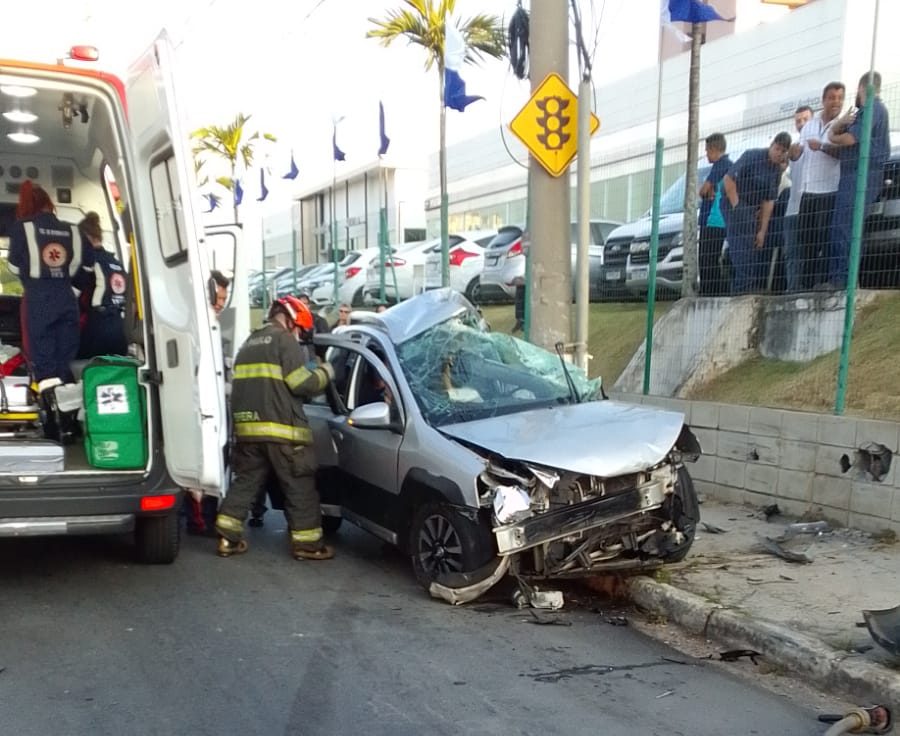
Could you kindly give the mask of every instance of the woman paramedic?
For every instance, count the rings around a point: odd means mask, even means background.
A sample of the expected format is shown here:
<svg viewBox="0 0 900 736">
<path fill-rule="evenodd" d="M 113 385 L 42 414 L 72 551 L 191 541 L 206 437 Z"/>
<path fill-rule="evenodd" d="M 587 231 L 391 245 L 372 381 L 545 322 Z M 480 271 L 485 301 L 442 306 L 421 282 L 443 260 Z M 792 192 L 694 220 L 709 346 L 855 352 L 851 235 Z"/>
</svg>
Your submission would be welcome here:
<svg viewBox="0 0 900 736">
<path fill-rule="evenodd" d="M 127 351 L 123 312 L 125 303 L 127 282 L 125 270 L 115 256 L 103 247 L 100 219 L 96 212 L 89 212 L 78 226 L 82 238 L 88 242 L 93 249 L 94 263 L 93 271 L 85 277 L 83 284 L 74 284 L 82 287 L 81 297 L 82 323 L 80 346 L 77 357 L 84 359 L 102 355 L 125 355 Z"/>
<path fill-rule="evenodd" d="M 44 433 L 48 438 L 66 442 L 72 442 L 78 425 L 74 413 L 57 412 L 55 387 L 74 381 L 70 363 L 76 358 L 79 347 L 79 311 L 72 283 L 94 268 L 94 252 L 83 240 L 76 227 L 57 218 L 54 206 L 47 192 L 29 180 L 23 183 L 20 190 L 15 223 L 10 227 L 9 270 L 21 280 L 24 294 L 22 304 L 23 349 L 38 390 L 40 404 L 45 414 Z"/>
</svg>

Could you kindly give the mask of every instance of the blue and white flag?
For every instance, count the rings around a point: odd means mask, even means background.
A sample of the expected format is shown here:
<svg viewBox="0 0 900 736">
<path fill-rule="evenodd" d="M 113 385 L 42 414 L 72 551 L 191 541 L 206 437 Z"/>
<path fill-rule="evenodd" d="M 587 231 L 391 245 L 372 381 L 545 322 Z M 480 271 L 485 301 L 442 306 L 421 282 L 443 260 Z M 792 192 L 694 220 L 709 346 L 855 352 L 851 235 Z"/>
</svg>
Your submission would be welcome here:
<svg viewBox="0 0 900 736">
<path fill-rule="evenodd" d="M 293 151 L 291 152 L 290 167 L 288 172 L 281 177 L 284 179 L 288 179 L 292 180 L 296 178 L 299 172 L 299 170 L 295 163 Z"/>
<path fill-rule="evenodd" d="M 383 103 L 380 100 L 379 105 L 379 126 L 380 146 L 378 151 L 378 155 L 381 156 L 386 154 L 390 143 L 390 138 L 386 135 L 385 122 L 385 116 Z"/>
<path fill-rule="evenodd" d="M 265 183 L 265 171 L 262 167 L 260 170 L 260 195 L 257 199 L 257 201 L 261 202 L 265 200 L 268 195 L 269 191 Z"/>
<path fill-rule="evenodd" d="M 466 55 L 466 43 L 460 31 L 450 19 L 445 19 L 444 58 L 444 106 L 463 112 L 467 106 L 473 102 L 484 98 L 480 96 L 471 96 L 466 94 L 466 86 L 459 73 L 465 61 Z"/>
<path fill-rule="evenodd" d="M 345 154 L 338 146 L 336 142 L 336 125 L 333 130 L 333 157 L 335 161 L 345 161 Z"/>
<path fill-rule="evenodd" d="M 669 28 L 682 42 L 691 41 L 690 37 L 672 25 L 673 22 L 702 23 L 719 20 L 719 21 L 734 20 L 722 18 L 714 8 L 698 0 L 661 0 L 661 8 L 660 19 L 662 27 Z"/>
<path fill-rule="evenodd" d="M 241 185 L 240 180 L 234 180 L 234 205 L 238 206 L 242 203 L 243 195 L 243 189 Z"/>
</svg>

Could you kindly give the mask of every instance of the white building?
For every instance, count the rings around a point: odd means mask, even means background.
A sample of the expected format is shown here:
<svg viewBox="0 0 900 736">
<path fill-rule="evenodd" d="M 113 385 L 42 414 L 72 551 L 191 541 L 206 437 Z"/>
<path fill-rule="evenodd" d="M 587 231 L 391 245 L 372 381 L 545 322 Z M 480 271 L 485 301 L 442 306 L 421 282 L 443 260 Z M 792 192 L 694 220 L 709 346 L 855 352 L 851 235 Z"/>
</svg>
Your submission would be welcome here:
<svg viewBox="0 0 900 736">
<path fill-rule="evenodd" d="M 296 197 L 291 209 L 269 215 L 263 219 L 263 259 L 268 269 L 292 265 L 296 247 L 298 264 L 330 261 L 332 242 L 341 258 L 348 250 L 360 250 L 379 245 L 380 210 L 386 207 L 388 242 L 399 243 L 423 239 L 425 234 L 424 198 L 427 176 L 424 167 L 397 162 L 387 158 L 354 169 L 344 170 L 344 164 L 338 164 L 332 179 L 306 189 Z"/>
<path fill-rule="evenodd" d="M 760 0 L 715 0 L 714 4 L 723 16 L 735 15 L 735 23 L 710 23 L 701 55 L 700 157 L 703 151 L 703 138 L 714 131 L 726 134 L 730 151 L 765 145 L 780 129 L 795 133 L 790 122 L 794 110 L 803 103 L 818 107 L 824 85 L 832 80 L 845 82 L 849 106 L 859 78 L 870 66 L 875 0 L 811 0 L 769 22 L 762 22 Z M 653 67 L 596 90 L 596 111 L 602 126 L 591 142 L 591 216 L 624 221 L 634 219 L 649 208 L 651 201 L 657 96 L 658 67 Z M 527 152 L 511 132 L 497 129 L 448 149 L 448 182 L 451 231 L 525 222 Z M 663 185 L 667 186 L 685 171 L 689 62 L 689 45 L 665 33 L 661 133 L 665 141 Z M 876 68 L 883 76 L 883 98 L 891 113 L 893 127 L 900 130 L 900 54 L 896 53 L 896 37 L 900 22 L 900 1 L 882 0 L 876 42 Z M 436 153 L 431 162 L 426 216 L 429 236 L 440 232 L 440 202 Z M 570 182 L 575 183 L 574 165 Z"/>
<path fill-rule="evenodd" d="M 850 105 L 860 76 L 869 68 L 873 36 L 875 0 L 810 0 L 788 12 L 782 0 L 712 0 L 719 13 L 736 21 L 709 23 L 701 57 L 700 156 L 706 134 L 724 132 L 731 152 L 766 144 L 780 130 L 792 131 L 791 116 L 800 104 L 818 105 L 826 82 L 844 81 Z M 298 263 L 330 260 L 330 240 L 340 252 L 377 245 L 380 209 L 386 187 L 390 242 L 397 243 L 440 234 L 438 155 L 434 151 L 427 166 L 384 159 L 351 170 L 338 163 L 335 176 L 301 191 L 292 209 L 264 217 L 262 231 L 266 268 L 291 265 L 296 247 Z M 596 90 L 595 110 L 602 127 L 592 140 L 591 169 L 591 217 L 627 221 L 649 209 L 652 193 L 658 66 L 651 66 Z M 451 232 L 525 223 L 527 151 L 510 131 L 499 127 L 448 148 L 448 183 Z M 690 46 L 667 32 L 664 36 L 661 134 L 665 141 L 663 185 L 668 186 L 685 171 Z M 876 67 L 883 77 L 883 95 L 896 129 L 900 129 L 900 58 L 895 48 L 900 19 L 900 0 L 882 0 L 876 42 Z"/>
</svg>

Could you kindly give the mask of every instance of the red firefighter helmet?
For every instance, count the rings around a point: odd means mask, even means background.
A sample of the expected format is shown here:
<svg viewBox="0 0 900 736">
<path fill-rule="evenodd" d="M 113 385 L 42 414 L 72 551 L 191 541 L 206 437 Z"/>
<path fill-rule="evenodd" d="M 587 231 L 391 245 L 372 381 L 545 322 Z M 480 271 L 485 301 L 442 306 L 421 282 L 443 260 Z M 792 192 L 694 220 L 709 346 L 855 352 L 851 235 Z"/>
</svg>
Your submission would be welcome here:
<svg viewBox="0 0 900 736">
<path fill-rule="evenodd" d="M 280 307 L 288 316 L 292 323 L 298 327 L 307 330 L 312 330 L 314 326 L 314 322 L 312 314 L 307 306 L 301 301 L 295 297 L 289 295 L 276 299 L 273 303 L 270 312 L 270 318 L 275 309 Z"/>
</svg>

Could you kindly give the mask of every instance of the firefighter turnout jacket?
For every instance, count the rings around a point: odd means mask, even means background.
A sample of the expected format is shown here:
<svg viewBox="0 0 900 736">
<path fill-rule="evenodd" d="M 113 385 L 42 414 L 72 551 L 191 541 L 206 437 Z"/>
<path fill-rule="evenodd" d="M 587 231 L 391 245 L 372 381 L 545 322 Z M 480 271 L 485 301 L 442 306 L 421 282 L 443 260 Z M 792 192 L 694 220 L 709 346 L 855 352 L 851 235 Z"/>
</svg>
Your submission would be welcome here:
<svg viewBox="0 0 900 736">
<path fill-rule="evenodd" d="M 307 366 L 306 355 L 292 333 L 273 322 L 253 332 L 238 352 L 234 366 L 231 398 L 236 442 L 271 442 L 298 445 L 312 445 L 312 434 L 302 407 L 302 401 L 322 392 L 330 379 L 330 368 L 327 364 L 311 369 Z"/>
</svg>

